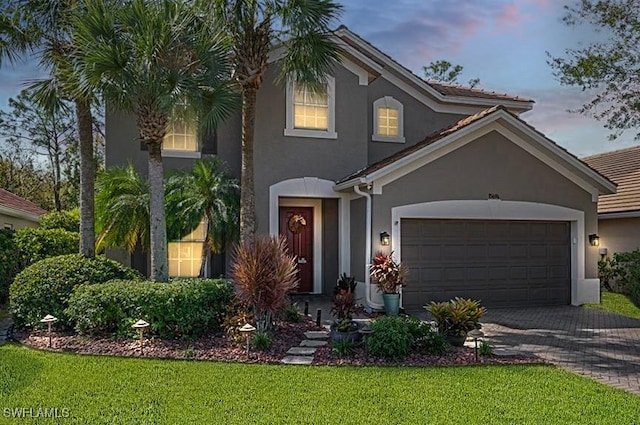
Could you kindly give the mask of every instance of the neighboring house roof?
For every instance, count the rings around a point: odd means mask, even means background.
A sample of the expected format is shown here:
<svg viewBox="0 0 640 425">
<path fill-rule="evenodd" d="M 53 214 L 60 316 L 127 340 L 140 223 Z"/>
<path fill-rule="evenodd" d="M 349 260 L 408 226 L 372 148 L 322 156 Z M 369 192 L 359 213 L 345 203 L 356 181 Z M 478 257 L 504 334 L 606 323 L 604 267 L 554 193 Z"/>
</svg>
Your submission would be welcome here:
<svg viewBox="0 0 640 425">
<path fill-rule="evenodd" d="M 4 189 L 0 189 L 0 212 L 8 215 L 30 219 L 35 221 L 39 221 L 39 218 L 47 212 L 47 211 L 41 208 L 32 202 L 18 196 Z"/>
<path fill-rule="evenodd" d="M 595 198 L 600 194 L 610 194 L 616 191 L 615 183 L 593 169 L 565 149 L 556 144 L 516 115 L 510 112 L 502 104 L 484 110 L 465 118 L 446 128 L 438 131 L 426 137 L 423 141 L 408 147 L 396 153 L 346 177 L 336 183 L 336 190 L 343 190 L 356 185 L 374 183 L 374 193 L 376 189 L 375 182 L 393 178 L 390 174 L 410 164 L 434 151 L 442 148 L 466 134 L 483 128 L 491 123 L 500 119 L 528 134 L 530 138 L 535 140 L 550 153 L 571 165 L 574 169 L 569 169 L 558 163 L 554 167 L 564 175 L 591 192 Z M 550 165 L 553 160 L 544 158 L 545 162 Z M 496 127 L 496 131 L 500 131 L 500 127 Z M 578 170 L 579 176 L 574 170 Z"/>
<path fill-rule="evenodd" d="M 533 100 L 507 94 L 496 93 L 474 88 L 445 84 L 433 81 L 426 81 L 360 36 L 342 25 L 334 33 L 349 47 L 356 50 L 366 57 L 356 57 L 355 61 L 358 65 L 366 67 L 372 73 L 383 73 L 388 69 L 393 69 L 405 78 L 441 102 L 450 102 L 482 106 L 489 106 L 499 101 L 509 107 L 521 111 L 525 111 L 531 109 L 533 105 Z M 370 66 L 369 60 L 373 61 L 375 66 Z"/>
<path fill-rule="evenodd" d="M 627 212 L 640 210 L 640 147 L 633 147 L 614 151 L 591 156 L 582 159 L 583 161 L 596 170 L 618 184 L 617 194 L 604 195 L 600 197 L 598 205 L 598 213 L 603 214 Z"/>
</svg>

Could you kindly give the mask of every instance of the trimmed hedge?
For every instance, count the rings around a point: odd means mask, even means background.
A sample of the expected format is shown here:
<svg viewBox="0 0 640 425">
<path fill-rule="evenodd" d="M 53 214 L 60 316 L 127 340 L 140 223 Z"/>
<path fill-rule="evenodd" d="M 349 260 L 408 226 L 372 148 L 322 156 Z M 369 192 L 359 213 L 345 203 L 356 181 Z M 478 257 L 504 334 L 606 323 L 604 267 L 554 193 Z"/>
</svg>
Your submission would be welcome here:
<svg viewBox="0 0 640 425">
<path fill-rule="evenodd" d="M 4 303 L 7 300 L 8 296 L 9 287 L 13 280 L 19 269 L 19 262 L 16 254 L 15 241 L 14 239 L 15 235 L 13 230 L 9 229 L 0 229 L 0 304 Z"/>
<path fill-rule="evenodd" d="M 69 301 L 68 315 L 78 333 L 91 334 L 109 333 L 124 336 L 132 334 L 131 325 L 141 318 L 150 323 L 151 332 L 164 338 L 194 338 L 219 329 L 223 319 L 225 309 L 231 300 L 232 286 L 226 279 L 181 279 L 166 283 L 158 283 L 146 281 L 137 281 L 115 280 L 99 285 L 81 285 L 76 287 Z"/>
<path fill-rule="evenodd" d="M 45 258 L 68 254 L 78 253 L 79 249 L 79 232 L 72 232 L 62 229 L 24 228 L 16 231 L 15 238 L 15 242 L 19 257 L 24 267 L 37 262 Z"/>
<path fill-rule="evenodd" d="M 40 221 L 40 228 L 47 229 L 63 229 L 72 232 L 79 232 L 80 222 L 79 211 L 77 208 L 69 211 L 53 211 L 43 216 Z"/>
<path fill-rule="evenodd" d="M 141 275 L 136 271 L 103 256 L 97 256 L 93 258 L 86 258 L 78 254 L 67 255 L 47 258 L 31 265 L 18 274 L 10 288 L 10 310 L 13 314 L 15 324 L 20 327 L 29 326 L 37 326 L 41 318 L 48 314 L 52 314 L 58 318 L 63 326 L 69 326 L 65 310 L 68 306 L 68 300 L 75 286 L 86 283 L 102 283 L 114 279 L 142 279 Z"/>
</svg>

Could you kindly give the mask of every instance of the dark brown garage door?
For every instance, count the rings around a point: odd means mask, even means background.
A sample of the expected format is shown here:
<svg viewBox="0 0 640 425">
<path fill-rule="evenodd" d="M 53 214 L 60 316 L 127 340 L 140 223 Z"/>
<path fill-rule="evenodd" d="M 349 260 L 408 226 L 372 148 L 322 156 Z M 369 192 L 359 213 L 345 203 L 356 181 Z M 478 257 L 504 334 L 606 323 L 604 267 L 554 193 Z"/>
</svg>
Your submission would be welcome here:
<svg viewBox="0 0 640 425">
<path fill-rule="evenodd" d="M 403 219 L 401 223 L 402 260 L 410 268 L 403 298 L 404 307 L 410 309 L 420 308 L 431 301 L 444 301 L 457 296 L 482 300 L 484 306 L 494 307 L 565 305 L 570 303 L 570 222 L 474 220 Z"/>
</svg>

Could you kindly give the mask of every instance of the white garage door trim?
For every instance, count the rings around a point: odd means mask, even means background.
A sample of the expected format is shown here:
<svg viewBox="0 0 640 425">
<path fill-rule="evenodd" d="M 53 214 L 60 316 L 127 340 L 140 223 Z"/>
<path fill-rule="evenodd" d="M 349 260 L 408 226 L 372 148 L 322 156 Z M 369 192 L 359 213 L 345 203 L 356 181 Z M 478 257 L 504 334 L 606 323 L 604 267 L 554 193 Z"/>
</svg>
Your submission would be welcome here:
<svg viewBox="0 0 640 425">
<path fill-rule="evenodd" d="M 571 304 L 578 305 L 588 302 L 599 302 L 599 279 L 585 279 L 585 239 L 584 212 L 560 206 L 539 203 L 512 201 L 490 200 L 450 200 L 429 202 L 395 207 L 392 208 L 392 230 L 391 247 L 398 259 L 402 259 L 401 244 L 401 218 L 492 220 L 528 220 L 567 221 L 571 223 Z"/>
</svg>

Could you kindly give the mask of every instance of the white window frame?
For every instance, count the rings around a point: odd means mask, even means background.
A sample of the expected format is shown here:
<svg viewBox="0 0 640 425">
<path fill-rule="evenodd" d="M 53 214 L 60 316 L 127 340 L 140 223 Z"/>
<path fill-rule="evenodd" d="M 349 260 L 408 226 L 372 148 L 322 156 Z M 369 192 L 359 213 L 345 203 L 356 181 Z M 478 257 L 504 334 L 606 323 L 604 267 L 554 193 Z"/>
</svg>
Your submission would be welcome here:
<svg viewBox="0 0 640 425">
<path fill-rule="evenodd" d="M 161 155 L 164 157 L 189 158 L 193 158 L 197 159 L 201 158 L 201 150 L 200 141 L 198 137 L 197 130 L 197 120 L 194 119 L 194 128 L 196 131 L 195 138 L 196 136 L 196 149 L 194 150 L 164 149 L 164 141 L 163 139 Z M 170 123 L 169 128 L 166 134 L 165 133 L 165 138 L 173 133 L 169 130 L 173 130 L 173 123 Z"/>
<path fill-rule="evenodd" d="M 404 131 L 403 104 L 396 99 L 390 96 L 385 96 L 374 101 L 373 106 L 373 128 L 372 141 L 392 143 L 405 143 Z M 397 109 L 398 113 L 398 136 L 388 136 L 379 134 L 379 124 L 378 109 L 381 108 L 390 108 Z"/>
<path fill-rule="evenodd" d="M 337 139 L 337 133 L 335 130 L 335 79 L 331 76 L 327 76 L 327 100 L 328 104 L 327 129 L 323 130 L 303 129 L 295 128 L 294 123 L 294 103 L 295 83 L 291 82 L 286 85 L 286 126 L 284 130 L 284 135 L 292 137 L 320 138 L 327 139 Z"/>
</svg>

